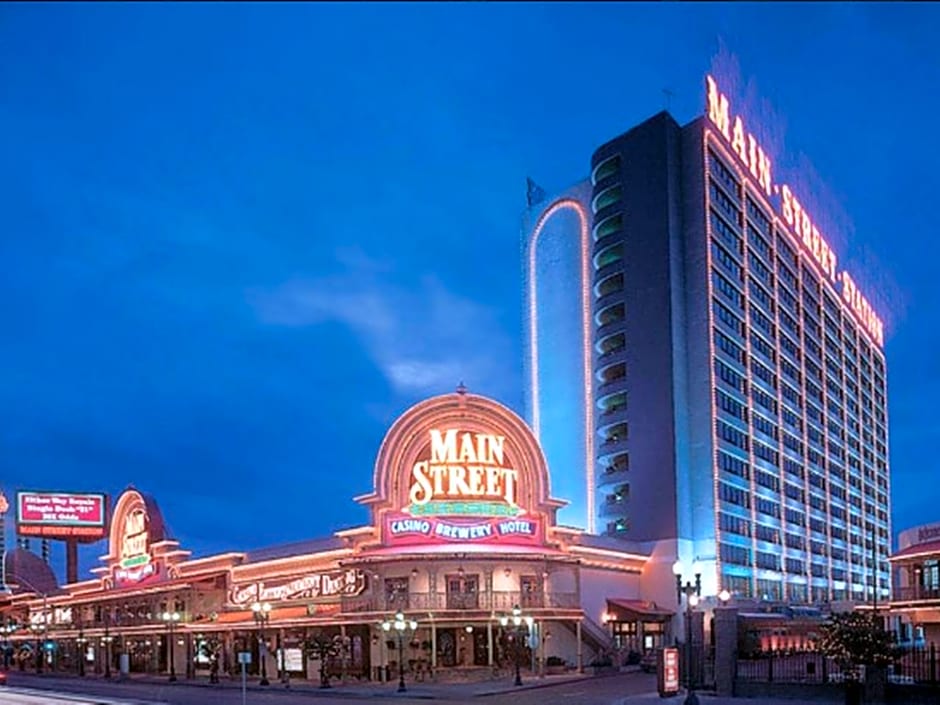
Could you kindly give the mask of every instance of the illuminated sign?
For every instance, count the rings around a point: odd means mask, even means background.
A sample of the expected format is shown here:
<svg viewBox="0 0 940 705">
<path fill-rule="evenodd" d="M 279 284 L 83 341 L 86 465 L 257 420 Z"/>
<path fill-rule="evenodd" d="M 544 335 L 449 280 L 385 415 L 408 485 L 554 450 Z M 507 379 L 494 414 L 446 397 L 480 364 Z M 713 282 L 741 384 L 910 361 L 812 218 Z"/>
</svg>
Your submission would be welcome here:
<svg viewBox="0 0 940 705">
<path fill-rule="evenodd" d="M 918 528 L 917 539 L 916 543 L 920 543 L 940 539 L 940 525 L 935 525 L 931 526 Z"/>
<path fill-rule="evenodd" d="M 17 493 L 17 532 L 22 535 L 56 538 L 79 537 L 89 539 L 97 539 L 105 536 L 107 512 L 107 500 L 104 494 L 88 494 L 22 491 Z"/>
<path fill-rule="evenodd" d="M 421 546 L 444 550 L 450 547 L 543 547 L 556 523 L 557 510 L 566 503 L 550 496 L 548 473 L 544 455 L 530 427 L 515 412 L 488 398 L 470 394 L 462 387 L 455 392 L 419 402 L 397 419 L 386 435 L 376 460 L 374 491 L 356 500 L 370 507 L 372 525 L 382 543 L 388 547 Z"/>
<path fill-rule="evenodd" d="M 153 554 L 153 544 L 163 540 L 163 522 L 155 503 L 132 488 L 122 494 L 115 508 L 111 524 L 110 549 L 108 559 L 115 585 L 136 584 L 160 574 L 160 562 L 156 560 Z"/>
<path fill-rule="evenodd" d="M 486 515 L 514 516 L 523 512 L 517 505 L 518 471 L 505 465 L 505 436 L 486 433 L 462 432 L 454 427 L 443 431 L 432 428 L 429 433 L 429 445 L 426 457 L 414 463 L 411 472 L 412 483 L 409 491 L 410 513 L 414 515 Z"/>
<path fill-rule="evenodd" d="M 0 491 L 0 516 L 6 513 L 9 509 L 9 504 L 7 500 L 5 495 Z"/>
<path fill-rule="evenodd" d="M 541 537 L 541 522 L 533 518 L 487 518 L 474 520 L 431 518 L 415 518 L 404 516 L 392 516 L 387 519 L 387 535 L 393 543 L 407 545 L 442 543 L 496 543 L 529 544 L 536 545 Z"/>
<path fill-rule="evenodd" d="M 659 690 L 661 694 L 674 694 L 679 692 L 679 653 L 677 648 L 667 647 L 662 650 L 662 668 L 660 669 L 659 684 Z"/>
<path fill-rule="evenodd" d="M 361 571 L 352 569 L 327 573 L 316 573 L 278 581 L 257 582 L 233 586 L 228 599 L 233 605 L 244 605 L 259 601 L 273 602 L 306 599 L 316 599 L 358 595 L 365 591 L 367 584 L 365 574 Z"/>
<path fill-rule="evenodd" d="M 840 283 L 842 298 L 874 341 L 880 345 L 884 344 L 884 327 L 882 321 L 846 271 L 838 271 L 836 255 L 810 215 L 794 194 L 790 186 L 774 184 L 772 176 L 770 160 L 752 133 L 746 131 L 740 115 L 732 117 L 728 99 L 720 90 L 713 76 L 706 76 L 706 97 L 708 118 L 767 195 L 775 201 L 782 218 L 810 257 L 833 284 Z"/>
</svg>

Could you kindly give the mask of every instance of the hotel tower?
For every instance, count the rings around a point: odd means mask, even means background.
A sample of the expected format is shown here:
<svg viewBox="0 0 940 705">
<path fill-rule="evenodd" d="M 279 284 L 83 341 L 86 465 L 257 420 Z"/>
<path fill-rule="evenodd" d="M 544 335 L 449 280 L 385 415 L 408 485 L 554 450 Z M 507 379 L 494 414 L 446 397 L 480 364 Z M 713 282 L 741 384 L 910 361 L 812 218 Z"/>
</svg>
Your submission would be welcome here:
<svg viewBox="0 0 940 705">
<path fill-rule="evenodd" d="M 706 78 L 704 115 L 682 127 L 664 111 L 595 149 L 590 162 L 590 177 L 552 198 L 530 185 L 529 206 L 523 218 L 526 417 L 546 452 L 554 493 L 570 501 L 559 519 L 590 532 L 660 545 L 672 543 L 683 562 L 699 561 L 706 595 L 725 588 L 739 595 L 796 602 L 855 600 L 889 597 L 889 475 L 885 357 L 883 323 L 831 248 L 796 186 L 775 179 L 772 158 L 712 77 Z"/>
</svg>

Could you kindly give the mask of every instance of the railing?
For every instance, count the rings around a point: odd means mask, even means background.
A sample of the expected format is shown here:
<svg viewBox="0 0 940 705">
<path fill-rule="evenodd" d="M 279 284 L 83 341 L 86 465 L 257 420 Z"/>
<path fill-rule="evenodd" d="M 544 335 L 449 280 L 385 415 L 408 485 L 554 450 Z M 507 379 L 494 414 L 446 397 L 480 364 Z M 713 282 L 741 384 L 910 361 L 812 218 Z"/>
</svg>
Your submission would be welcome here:
<svg viewBox="0 0 940 705">
<path fill-rule="evenodd" d="M 891 666 L 889 666 L 888 681 L 899 683 L 930 684 L 935 685 L 940 684 L 940 664 L 938 664 L 938 650 L 934 643 L 924 646 L 903 648 Z"/>
<path fill-rule="evenodd" d="M 821 683 L 839 682 L 845 679 L 840 669 L 833 660 L 816 651 L 770 651 L 759 653 L 748 659 L 738 659 L 736 677 L 743 681 L 770 683 Z"/>
<path fill-rule="evenodd" d="M 758 653 L 747 659 L 738 658 L 736 676 L 738 680 L 765 683 L 829 683 L 844 682 L 846 675 L 835 662 L 818 651 L 778 651 Z M 889 683 L 940 685 L 940 664 L 938 660 L 938 650 L 934 644 L 924 646 L 901 649 L 886 670 Z"/>
<path fill-rule="evenodd" d="M 540 609 L 549 608 L 572 609 L 579 607 L 580 603 L 576 593 L 556 592 L 547 592 L 494 591 L 477 593 L 412 593 L 404 595 L 387 596 L 383 595 L 373 596 L 343 597 L 341 603 L 341 608 L 344 613 L 367 612 L 385 612 L 423 610 L 472 610 L 477 609 L 509 612 L 516 605 L 526 609 Z"/>
<path fill-rule="evenodd" d="M 940 588 L 936 587 L 912 586 L 907 587 L 895 587 L 892 596 L 892 601 L 940 600 Z"/>
</svg>

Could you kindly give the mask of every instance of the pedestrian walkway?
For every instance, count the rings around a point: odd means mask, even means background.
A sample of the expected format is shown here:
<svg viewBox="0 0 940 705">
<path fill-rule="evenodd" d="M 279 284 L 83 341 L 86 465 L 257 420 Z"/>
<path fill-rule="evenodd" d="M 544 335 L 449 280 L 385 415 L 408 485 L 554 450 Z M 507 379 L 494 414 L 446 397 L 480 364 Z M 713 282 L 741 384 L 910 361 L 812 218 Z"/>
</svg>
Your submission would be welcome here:
<svg viewBox="0 0 940 705">
<path fill-rule="evenodd" d="M 539 677 L 524 677 L 522 686 L 515 686 L 513 676 L 480 682 L 442 683 L 415 683 L 408 680 L 405 693 L 398 693 L 398 681 L 380 682 L 349 682 L 342 684 L 334 681 L 330 688 L 324 689 L 319 687 L 318 683 L 309 681 L 291 681 L 289 685 L 272 678 L 268 686 L 259 686 L 257 676 L 251 677 L 246 686 L 249 691 L 267 692 L 286 691 L 333 698 L 398 697 L 413 699 L 462 700 L 555 686 L 594 679 L 595 676 L 583 674 L 567 674 Z M 236 678 L 223 678 L 219 684 L 211 684 L 205 678 L 191 680 L 181 679 L 177 682 L 179 686 L 226 690 L 241 689 L 241 680 Z M 162 676 L 132 674 L 122 681 L 117 677 L 112 677 L 110 681 L 148 685 L 167 686 L 167 678 Z M 104 676 L 90 674 L 83 678 L 69 674 L 24 674 L 26 678 L 43 680 L 102 681 Z"/>
<path fill-rule="evenodd" d="M 808 700 L 760 698 L 744 698 L 722 697 L 701 693 L 695 693 L 699 700 L 700 705 L 819 705 L 823 703 L 835 703 L 835 700 Z M 675 696 L 662 698 L 657 691 L 640 695 L 629 696 L 621 700 L 617 705 L 630 705 L 650 701 L 660 702 L 666 705 L 681 705 L 685 700 L 686 696 L 685 692 Z"/>
</svg>

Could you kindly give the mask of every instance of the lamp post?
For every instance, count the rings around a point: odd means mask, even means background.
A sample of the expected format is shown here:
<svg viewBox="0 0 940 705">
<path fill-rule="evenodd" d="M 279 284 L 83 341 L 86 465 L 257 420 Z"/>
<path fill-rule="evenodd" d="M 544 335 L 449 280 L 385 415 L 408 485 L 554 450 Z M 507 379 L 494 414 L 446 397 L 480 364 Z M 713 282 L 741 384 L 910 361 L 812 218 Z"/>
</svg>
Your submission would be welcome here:
<svg viewBox="0 0 940 705">
<path fill-rule="evenodd" d="M 686 627 L 685 652 L 685 684 L 688 693 L 683 705 L 698 705 L 699 701 L 694 692 L 694 682 L 692 664 L 692 629 L 691 620 L 694 609 L 699 603 L 701 595 L 701 567 L 697 561 L 693 563 L 692 569 L 694 576 L 694 582 L 686 581 L 683 585 L 683 573 L 684 567 L 681 560 L 677 560 L 673 567 L 673 572 L 676 578 L 677 601 L 681 608 L 682 596 L 686 597 L 685 623 Z"/>
<path fill-rule="evenodd" d="M 397 692 L 406 692 L 406 687 L 404 677 L 404 664 L 403 653 L 404 637 L 406 630 L 410 630 L 412 634 L 416 631 L 418 624 L 415 620 L 406 620 L 403 612 L 399 611 L 395 615 L 393 620 L 386 619 L 381 625 L 384 632 L 389 633 L 393 628 L 396 632 L 398 641 L 399 661 L 399 683 Z"/>
<path fill-rule="evenodd" d="M 259 642 L 259 657 L 261 668 L 261 678 L 258 685 L 265 686 L 269 685 L 266 666 L 266 654 L 267 650 L 265 640 L 264 629 L 270 618 L 271 606 L 268 602 L 255 602 L 250 606 L 259 631 L 258 644 Z"/>
<path fill-rule="evenodd" d="M 161 616 L 167 627 L 168 636 L 167 641 L 169 664 L 169 676 L 168 680 L 174 683 L 177 679 L 175 671 L 175 645 L 174 632 L 175 626 L 181 619 L 179 612 L 173 612 L 165 611 Z"/>
<path fill-rule="evenodd" d="M 10 663 L 10 653 L 12 649 L 12 644 L 10 637 L 17 628 L 14 622 L 10 621 L 5 621 L 0 624 L 0 631 L 3 635 L 2 651 L 3 667 L 4 670 L 8 670 Z"/>
<path fill-rule="evenodd" d="M 511 616 L 504 615 L 500 617 L 500 625 L 505 629 L 511 624 L 513 628 L 515 677 L 514 685 L 518 686 L 522 685 L 520 665 L 523 639 L 526 634 L 531 628 L 534 621 L 531 616 L 523 616 L 521 608 L 517 605 L 513 607 Z"/>
<path fill-rule="evenodd" d="M 87 640 L 84 636 L 82 627 L 80 624 L 78 636 L 76 640 L 77 652 L 77 657 L 78 661 L 77 665 L 79 677 L 85 677 L 85 658 L 86 654 L 85 647 Z"/>
</svg>

